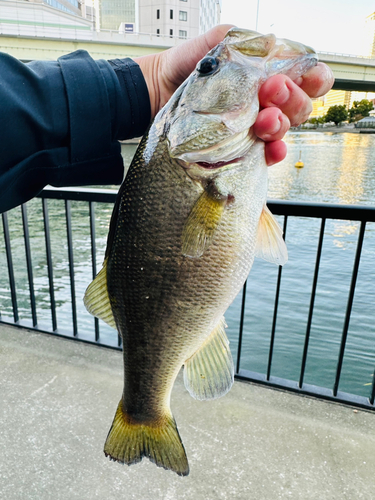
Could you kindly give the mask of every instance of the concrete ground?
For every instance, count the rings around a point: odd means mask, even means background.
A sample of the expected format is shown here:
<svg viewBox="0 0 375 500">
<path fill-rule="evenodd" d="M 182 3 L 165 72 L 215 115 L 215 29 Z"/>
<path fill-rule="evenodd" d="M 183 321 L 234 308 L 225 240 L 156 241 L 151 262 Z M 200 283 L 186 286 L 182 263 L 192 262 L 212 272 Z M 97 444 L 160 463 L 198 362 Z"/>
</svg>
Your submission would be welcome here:
<svg viewBox="0 0 375 500">
<path fill-rule="evenodd" d="M 261 500 L 293 499 L 310 500 L 374 499 L 375 455 L 375 414 L 237 381 L 228 395 L 214 402 L 194 401 L 183 387 L 182 377 L 178 377 L 172 396 L 172 407 L 190 462 L 190 476 L 183 478 L 156 466 L 145 459 L 142 463 L 128 467 L 109 461 L 101 451 L 122 391 L 122 358 L 119 352 L 0 325 L 0 378 L 1 382 L 0 415 L 0 498 L 10 500 L 36 499 L 41 500 L 99 499 L 172 500 L 212 500 L 216 499 Z"/>
</svg>

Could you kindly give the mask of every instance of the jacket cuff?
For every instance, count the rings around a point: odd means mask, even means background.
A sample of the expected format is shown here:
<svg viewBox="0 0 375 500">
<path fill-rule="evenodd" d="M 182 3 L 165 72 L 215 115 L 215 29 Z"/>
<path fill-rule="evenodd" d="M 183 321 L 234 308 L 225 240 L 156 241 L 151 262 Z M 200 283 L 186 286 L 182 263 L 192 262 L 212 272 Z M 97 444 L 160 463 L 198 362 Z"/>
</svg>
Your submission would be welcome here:
<svg viewBox="0 0 375 500">
<path fill-rule="evenodd" d="M 149 95 L 146 83 L 139 65 L 129 58 L 124 59 L 117 59 L 108 61 L 117 75 L 121 88 L 121 95 L 122 97 L 120 105 L 117 111 L 119 120 L 119 126 L 117 139 L 122 140 L 142 136 L 148 128 L 151 118 L 151 109 Z"/>
</svg>

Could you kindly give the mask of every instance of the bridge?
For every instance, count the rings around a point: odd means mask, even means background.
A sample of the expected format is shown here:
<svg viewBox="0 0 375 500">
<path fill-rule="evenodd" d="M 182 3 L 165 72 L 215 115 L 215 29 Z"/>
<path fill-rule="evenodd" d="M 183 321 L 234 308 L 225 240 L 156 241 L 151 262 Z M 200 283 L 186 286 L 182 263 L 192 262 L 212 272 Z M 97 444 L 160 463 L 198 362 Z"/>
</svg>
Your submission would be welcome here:
<svg viewBox="0 0 375 500">
<path fill-rule="evenodd" d="M 108 59 L 139 56 L 159 52 L 183 42 L 181 38 L 153 34 L 137 33 L 131 34 L 106 30 L 96 31 L 90 21 L 84 18 L 66 13 L 40 2 L 29 2 L 14 0 L 0 0 L 0 51 L 8 53 L 23 61 L 38 60 L 55 60 L 62 55 L 80 49 L 86 50 L 96 59 Z M 341 54 L 321 53 L 318 58 L 330 66 L 336 79 L 334 88 L 344 90 L 375 91 L 375 59 Z"/>
<path fill-rule="evenodd" d="M 8 53 L 24 61 L 36 60 L 54 60 L 67 53 L 80 49 L 87 50 L 96 59 L 108 59 L 128 57 L 136 57 L 165 50 L 182 42 L 180 38 L 173 38 L 148 34 L 122 34 L 112 31 L 95 32 L 90 30 L 86 35 L 84 39 L 64 37 L 21 36 L 0 34 L 0 51 Z M 324 62 L 331 67 L 335 77 L 334 89 L 375 92 L 375 59 L 356 56 L 327 53 L 319 53 L 319 60 Z"/>
<path fill-rule="evenodd" d="M 333 88 L 339 90 L 350 90 L 370 92 L 375 92 L 375 59 L 358 56 L 340 54 L 326 53 L 319 53 L 319 60 L 326 63 L 332 70 L 335 77 L 335 82 Z"/>
</svg>

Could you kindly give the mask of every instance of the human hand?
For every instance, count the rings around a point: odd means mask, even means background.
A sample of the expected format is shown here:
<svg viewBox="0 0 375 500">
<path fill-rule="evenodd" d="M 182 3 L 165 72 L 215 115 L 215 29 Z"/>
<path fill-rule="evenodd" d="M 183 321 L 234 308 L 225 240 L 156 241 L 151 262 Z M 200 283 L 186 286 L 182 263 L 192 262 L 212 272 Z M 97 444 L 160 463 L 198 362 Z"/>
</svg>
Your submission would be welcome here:
<svg viewBox="0 0 375 500">
<path fill-rule="evenodd" d="M 260 111 L 254 125 L 254 133 L 266 142 L 265 151 L 266 161 L 269 166 L 283 160 L 287 154 L 286 145 L 282 139 L 291 126 L 297 126 L 307 120 L 312 110 L 311 97 L 318 97 L 326 94 L 332 87 L 334 79 L 331 69 L 323 63 L 319 63 L 294 82 L 285 75 L 276 75 L 268 79 L 261 87 L 259 93 Z"/>
<path fill-rule="evenodd" d="M 271 165 L 283 160 L 286 155 L 286 146 L 282 139 L 290 126 L 297 126 L 306 120 L 312 109 L 310 98 L 321 96 L 328 92 L 332 86 L 334 80 L 331 69 L 323 63 L 319 63 L 294 82 L 285 75 L 276 75 L 268 79 L 262 86 L 259 93 L 260 105 L 261 109 L 254 125 L 254 131 L 258 137 L 266 142 L 265 151 L 267 164 Z M 222 41 L 227 31 L 234 25 L 219 25 L 202 35 L 164 52 L 149 55 L 134 59 L 140 66 L 147 84 L 150 97 L 152 119 L 166 103 L 178 87 L 191 73 L 195 69 L 197 62 L 205 56 L 208 51 Z"/>
</svg>

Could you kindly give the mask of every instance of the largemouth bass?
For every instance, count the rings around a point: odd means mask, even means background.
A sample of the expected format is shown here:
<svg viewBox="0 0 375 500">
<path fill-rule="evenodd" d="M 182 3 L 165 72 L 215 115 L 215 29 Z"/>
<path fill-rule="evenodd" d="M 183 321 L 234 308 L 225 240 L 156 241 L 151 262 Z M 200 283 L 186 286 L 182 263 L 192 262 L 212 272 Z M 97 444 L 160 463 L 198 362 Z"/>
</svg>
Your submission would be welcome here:
<svg viewBox="0 0 375 500">
<path fill-rule="evenodd" d="M 103 268 L 85 292 L 85 305 L 89 311 L 117 329 L 123 340 L 124 374 L 124 391 L 104 447 L 105 454 L 112 459 L 129 465 L 138 462 L 145 456 L 157 465 L 186 476 L 189 472 L 188 460 L 170 409 L 170 399 L 174 381 L 183 365 L 185 386 L 193 397 L 202 400 L 217 398 L 225 394 L 233 383 L 233 363 L 225 330 L 224 313 L 244 284 L 256 255 L 278 264 L 286 263 L 287 253 L 281 230 L 266 206 L 267 176 L 263 142 L 253 134 L 252 127 L 259 111 L 258 92 L 260 85 L 271 75 L 283 73 L 295 79 L 317 63 L 317 57 L 313 50 L 301 44 L 246 30 L 231 29 L 222 42 L 207 54 L 158 115 L 142 140 L 119 192 L 112 217 Z"/>
</svg>

